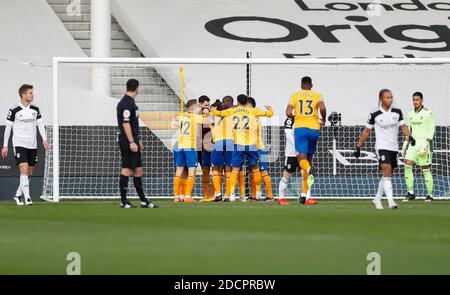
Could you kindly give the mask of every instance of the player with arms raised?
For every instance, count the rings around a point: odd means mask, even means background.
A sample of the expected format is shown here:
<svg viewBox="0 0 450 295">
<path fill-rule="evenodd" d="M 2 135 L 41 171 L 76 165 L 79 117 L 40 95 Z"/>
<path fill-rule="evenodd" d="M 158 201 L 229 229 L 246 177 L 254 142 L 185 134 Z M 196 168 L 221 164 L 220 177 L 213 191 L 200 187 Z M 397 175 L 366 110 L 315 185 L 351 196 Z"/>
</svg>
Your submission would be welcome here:
<svg viewBox="0 0 450 295">
<path fill-rule="evenodd" d="M 232 173 L 230 181 L 230 199 L 235 199 L 235 191 L 239 172 L 242 168 L 246 156 L 253 173 L 257 198 L 260 198 L 261 194 L 261 178 L 260 169 L 258 163 L 259 159 L 259 155 L 257 147 L 257 132 L 258 124 L 256 118 L 262 116 L 271 117 L 273 114 L 272 107 L 266 106 L 267 111 L 260 110 L 255 108 L 251 108 L 247 106 L 247 97 L 244 95 L 239 95 L 237 99 L 238 103 L 236 107 L 228 109 L 223 111 L 219 111 L 213 108 L 211 110 L 212 115 L 220 117 L 231 117 L 234 125 L 234 139 L 235 145 L 232 157 Z"/>
<path fill-rule="evenodd" d="M 20 103 L 10 109 L 7 116 L 3 147 L 1 153 L 2 157 L 6 158 L 8 154 L 8 144 L 11 132 L 13 130 L 13 136 L 12 141 L 16 163 L 20 171 L 20 179 L 18 188 L 14 199 L 19 206 L 26 205 L 33 205 L 29 190 L 29 177 L 31 177 L 35 166 L 38 160 L 37 155 L 37 142 L 36 125 L 43 140 L 44 149 L 48 150 L 48 144 L 47 137 L 39 108 L 32 103 L 34 99 L 33 85 L 24 84 L 19 88 Z"/>
<path fill-rule="evenodd" d="M 398 207 L 393 198 L 393 191 L 391 179 L 394 171 L 398 164 L 398 132 L 400 127 L 405 137 L 413 147 L 416 144 L 408 129 L 402 113 L 400 109 L 392 107 L 393 101 L 393 93 L 388 89 L 382 89 L 379 94 L 380 106 L 377 110 L 371 113 L 365 128 L 362 133 L 356 147 L 354 154 L 357 159 L 360 157 L 361 150 L 372 129 L 375 129 L 376 140 L 375 147 L 379 160 L 380 168 L 383 176 L 379 183 L 377 192 L 373 202 L 377 209 L 383 209 L 381 198 L 385 192 L 388 202 L 389 209 L 397 209 Z"/>
<path fill-rule="evenodd" d="M 299 201 L 307 205 L 315 205 L 317 202 L 309 196 L 308 191 L 314 180 L 314 175 L 317 169 L 311 166 L 313 157 L 317 149 L 317 144 L 320 133 L 321 126 L 325 125 L 326 111 L 325 103 L 321 94 L 312 90 L 313 85 L 311 77 L 302 77 L 301 84 L 301 90 L 293 94 L 289 103 L 286 109 L 286 116 L 290 118 L 294 118 L 294 125 L 295 147 L 297 154 L 299 165 L 303 172 L 303 185 L 302 194 Z M 319 119 L 319 110 L 321 117 Z"/>
<path fill-rule="evenodd" d="M 423 106 L 423 95 L 420 91 L 413 94 L 413 101 L 414 109 L 407 113 L 407 117 L 408 127 L 412 136 L 416 141 L 416 146 L 411 146 L 408 141 L 405 141 L 403 146 L 402 153 L 405 159 L 405 180 L 408 191 L 407 195 L 404 201 L 409 201 L 415 199 L 414 184 L 413 165 L 416 164 L 420 167 L 424 176 L 427 193 L 426 201 L 431 202 L 433 199 L 433 177 L 430 170 L 432 162 L 432 145 L 435 132 L 435 117 L 433 112 Z"/>
</svg>

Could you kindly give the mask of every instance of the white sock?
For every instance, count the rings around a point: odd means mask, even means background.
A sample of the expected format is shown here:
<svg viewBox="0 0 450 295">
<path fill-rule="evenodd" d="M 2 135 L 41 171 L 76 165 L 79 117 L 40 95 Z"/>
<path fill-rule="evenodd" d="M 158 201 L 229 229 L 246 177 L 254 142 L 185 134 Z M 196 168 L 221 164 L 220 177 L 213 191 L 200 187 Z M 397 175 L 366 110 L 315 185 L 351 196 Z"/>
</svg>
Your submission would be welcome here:
<svg viewBox="0 0 450 295">
<path fill-rule="evenodd" d="M 382 195 L 383 197 L 384 189 L 384 183 L 383 178 L 381 178 L 379 183 L 377 192 L 375 196 L 375 201 L 381 201 Z"/>
<path fill-rule="evenodd" d="M 20 184 L 23 194 L 26 199 L 30 198 L 29 187 L 29 180 L 28 175 L 25 174 L 21 174 L 20 177 Z"/>
<path fill-rule="evenodd" d="M 307 200 L 311 198 L 311 190 L 310 187 L 307 191 L 306 196 L 306 200 Z"/>
<path fill-rule="evenodd" d="M 285 192 L 287 188 L 288 180 L 287 180 L 283 178 L 281 178 L 281 180 L 279 184 L 279 191 L 278 196 L 279 194 L 279 199 L 284 199 L 285 197 Z"/>
<path fill-rule="evenodd" d="M 17 197 L 21 197 L 23 193 L 21 184 L 19 181 L 19 185 L 15 195 Z"/>
<path fill-rule="evenodd" d="M 388 202 L 389 206 L 391 206 L 395 204 L 393 197 L 393 190 L 392 186 L 391 177 L 383 177 L 383 186 Z"/>
</svg>

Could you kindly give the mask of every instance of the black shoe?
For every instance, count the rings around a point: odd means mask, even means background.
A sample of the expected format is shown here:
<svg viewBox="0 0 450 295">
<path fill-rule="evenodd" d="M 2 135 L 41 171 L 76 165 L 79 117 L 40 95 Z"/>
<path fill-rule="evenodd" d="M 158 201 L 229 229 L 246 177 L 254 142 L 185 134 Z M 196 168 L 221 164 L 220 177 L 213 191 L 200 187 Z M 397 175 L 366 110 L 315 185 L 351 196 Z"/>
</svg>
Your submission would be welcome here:
<svg viewBox="0 0 450 295">
<path fill-rule="evenodd" d="M 230 202 L 230 198 L 229 197 L 225 197 L 221 199 L 221 202 Z"/>
<path fill-rule="evenodd" d="M 249 202 L 257 202 L 258 200 L 256 198 L 250 197 L 246 200 Z"/>
<path fill-rule="evenodd" d="M 426 199 L 425 197 L 425 202 L 432 202 L 434 200 L 433 197 L 432 197 L 429 195 L 427 195 Z"/>
<path fill-rule="evenodd" d="M 124 201 L 126 202 L 121 202 L 120 207 L 124 209 L 127 209 L 136 208 L 136 207 L 132 205 L 129 201 Z"/>
<path fill-rule="evenodd" d="M 216 196 L 213 202 L 222 202 L 223 200 L 223 196 L 224 195 L 220 194 Z"/>
<path fill-rule="evenodd" d="M 408 192 L 407 195 L 403 201 L 404 202 L 406 202 L 414 200 L 416 197 L 416 195 L 414 194 L 412 194 Z"/>
<path fill-rule="evenodd" d="M 139 207 L 144 208 L 158 208 L 158 206 L 149 201 L 145 201 L 147 202 L 141 202 L 141 206 Z"/>
<path fill-rule="evenodd" d="M 306 201 L 306 197 L 301 197 L 300 196 L 299 201 L 302 205 L 304 205 Z"/>
</svg>

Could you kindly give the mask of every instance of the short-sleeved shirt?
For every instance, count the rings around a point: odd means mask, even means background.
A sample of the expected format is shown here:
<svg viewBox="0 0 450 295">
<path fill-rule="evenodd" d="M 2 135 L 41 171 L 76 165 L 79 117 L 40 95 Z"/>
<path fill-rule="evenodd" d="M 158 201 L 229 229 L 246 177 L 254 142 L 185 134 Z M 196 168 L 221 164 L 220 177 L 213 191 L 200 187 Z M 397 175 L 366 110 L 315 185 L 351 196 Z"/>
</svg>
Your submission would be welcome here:
<svg viewBox="0 0 450 295">
<path fill-rule="evenodd" d="M 202 116 L 198 114 L 193 113 L 187 112 L 180 113 L 178 117 L 178 121 L 180 125 L 180 132 L 178 138 L 178 145 L 179 149 L 198 149 L 198 140 L 203 140 L 197 137 L 202 131 L 202 125 L 207 122 L 207 118 Z"/>
<path fill-rule="evenodd" d="M 370 129 L 375 128 L 376 139 L 375 148 L 377 150 L 385 150 L 398 152 L 399 148 L 398 137 L 399 127 L 406 124 L 401 110 L 397 108 L 392 108 L 386 111 L 384 108 L 381 107 L 375 111 L 370 113 L 366 127 Z"/>
<path fill-rule="evenodd" d="M 294 128 L 307 128 L 316 130 L 320 130 L 319 116 L 318 111 L 319 108 L 318 103 L 324 99 L 321 94 L 317 92 L 310 90 L 302 90 L 291 95 L 291 99 L 289 104 L 293 106 L 295 113 L 294 123 Z"/>
<path fill-rule="evenodd" d="M 213 134 L 213 138 L 214 142 L 217 142 L 225 140 L 226 141 L 234 141 L 234 136 L 233 123 L 231 119 L 231 117 L 223 117 L 213 116 L 212 119 L 212 124 L 213 122 L 211 129 Z"/>
<path fill-rule="evenodd" d="M 130 123 L 133 138 L 135 142 L 139 142 L 139 110 L 133 98 L 127 95 L 125 95 L 122 99 L 117 106 L 117 117 L 118 125 L 120 132 L 119 139 L 121 144 L 129 144 L 129 143 L 124 130 L 123 123 Z"/>
<path fill-rule="evenodd" d="M 33 104 L 29 104 L 26 108 L 20 104 L 19 104 L 9 109 L 6 121 L 6 124 L 13 126 L 13 137 L 12 139 L 13 147 L 23 147 L 29 149 L 37 149 L 37 124 L 42 122 L 42 117 L 39 108 Z"/>
<path fill-rule="evenodd" d="M 212 110 L 212 115 L 222 117 L 231 117 L 233 125 L 234 133 L 234 138 L 235 144 L 243 146 L 252 146 L 257 144 L 258 123 L 256 118 L 262 116 L 272 117 L 273 113 L 272 109 L 265 111 L 255 108 L 251 108 L 242 106 L 237 106 L 237 107 L 228 109 L 223 111 Z"/>
</svg>

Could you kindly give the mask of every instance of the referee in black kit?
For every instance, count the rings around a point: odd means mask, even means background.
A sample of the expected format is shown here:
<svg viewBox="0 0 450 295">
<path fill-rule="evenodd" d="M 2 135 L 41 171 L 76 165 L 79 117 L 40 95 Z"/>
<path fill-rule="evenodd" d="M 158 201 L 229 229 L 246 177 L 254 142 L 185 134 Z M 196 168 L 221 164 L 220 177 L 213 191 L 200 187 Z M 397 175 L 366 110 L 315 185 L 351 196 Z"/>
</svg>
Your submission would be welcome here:
<svg viewBox="0 0 450 295">
<path fill-rule="evenodd" d="M 141 152 L 144 148 L 143 144 L 139 142 L 139 111 L 135 101 L 139 91 L 139 81 L 135 79 L 131 79 L 126 83 L 127 90 L 126 94 L 121 100 L 117 106 L 117 119 L 120 132 L 119 135 L 119 143 L 121 154 L 121 158 L 122 166 L 119 185 L 121 198 L 121 207 L 126 209 L 135 208 L 127 199 L 128 181 L 132 173 L 134 173 L 133 178 L 136 191 L 138 193 L 141 204 L 141 208 L 158 208 L 145 197 L 142 185 L 143 168 L 142 167 Z"/>
</svg>

